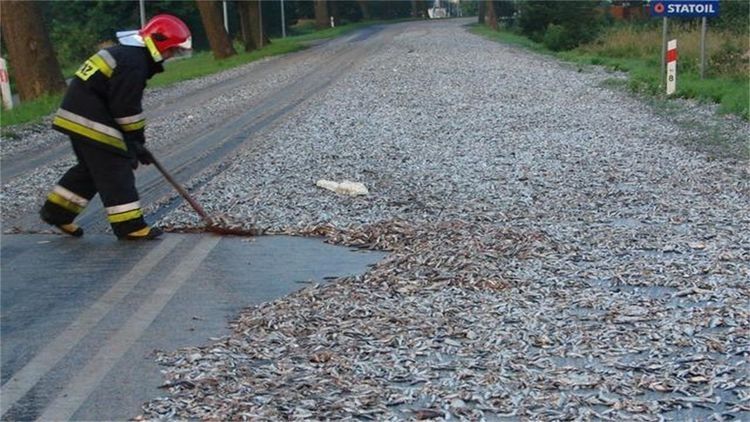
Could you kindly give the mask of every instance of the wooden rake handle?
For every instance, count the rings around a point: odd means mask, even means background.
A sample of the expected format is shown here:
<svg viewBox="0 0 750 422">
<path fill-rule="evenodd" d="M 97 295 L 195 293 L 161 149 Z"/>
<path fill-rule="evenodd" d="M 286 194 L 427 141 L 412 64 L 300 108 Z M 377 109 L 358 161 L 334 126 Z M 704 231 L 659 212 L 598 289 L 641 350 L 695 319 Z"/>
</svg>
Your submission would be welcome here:
<svg viewBox="0 0 750 422">
<path fill-rule="evenodd" d="M 190 205 L 195 210 L 208 226 L 212 226 L 214 224 L 212 220 L 198 202 L 190 196 L 190 195 L 166 170 L 159 161 L 155 157 L 149 150 L 150 160 L 164 177 Z"/>
</svg>

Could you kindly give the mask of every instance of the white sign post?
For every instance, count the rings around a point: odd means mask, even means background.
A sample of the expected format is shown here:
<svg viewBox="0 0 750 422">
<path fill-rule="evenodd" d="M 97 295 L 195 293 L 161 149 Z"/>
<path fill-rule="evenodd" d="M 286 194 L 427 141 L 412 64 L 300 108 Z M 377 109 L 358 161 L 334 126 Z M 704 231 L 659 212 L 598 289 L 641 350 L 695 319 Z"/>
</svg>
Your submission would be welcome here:
<svg viewBox="0 0 750 422">
<path fill-rule="evenodd" d="M 668 42 L 666 59 L 667 61 L 667 84 L 666 91 L 667 95 L 673 94 L 676 90 L 677 57 L 677 40 L 671 40 Z"/>
<path fill-rule="evenodd" d="M 9 80 L 9 75 L 7 69 L 6 60 L 0 57 L 0 92 L 2 95 L 2 100 L 4 108 L 9 110 L 13 108 L 13 103 Z"/>
</svg>

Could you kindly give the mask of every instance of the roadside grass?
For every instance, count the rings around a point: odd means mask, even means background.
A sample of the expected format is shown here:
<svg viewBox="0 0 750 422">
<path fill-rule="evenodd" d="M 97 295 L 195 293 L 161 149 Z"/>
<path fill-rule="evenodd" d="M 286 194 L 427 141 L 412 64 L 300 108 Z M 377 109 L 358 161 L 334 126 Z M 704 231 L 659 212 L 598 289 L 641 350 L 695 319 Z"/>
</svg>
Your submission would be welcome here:
<svg viewBox="0 0 750 422">
<path fill-rule="evenodd" d="M 35 121 L 39 120 L 41 117 L 47 115 L 59 107 L 62 95 L 47 95 L 36 99 L 17 105 L 11 110 L 4 110 L 0 111 L 0 127 L 4 128 L 7 126 L 15 124 Z"/>
<path fill-rule="evenodd" d="M 678 39 L 678 58 L 677 90 L 674 96 L 719 104 L 719 113 L 739 115 L 746 120 L 750 120 L 750 64 L 746 55 L 750 48 L 750 41 L 746 35 L 725 31 L 709 31 L 707 37 L 707 58 L 705 78 L 700 80 L 700 28 L 693 26 L 676 26 L 670 30 L 670 39 Z M 470 31 L 494 40 L 520 46 L 581 65 L 600 65 L 613 70 L 627 72 L 629 77 L 626 85 L 630 91 L 666 98 L 660 77 L 661 65 L 659 58 L 661 54 L 661 29 L 657 27 L 639 27 L 624 25 L 612 27 L 593 42 L 571 51 L 556 53 L 549 50 L 542 45 L 504 29 L 496 32 L 487 27 L 474 24 Z"/>
<path fill-rule="evenodd" d="M 526 37 L 512 32 L 508 30 L 503 29 L 495 31 L 485 25 L 481 25 L 474 23 L 476 24 L 469 25 L 471 32 L 484 36 L 495 41 L 499 41 L 504 43 L 522 47 L 539 53 L 554 55 L 554 53 L 541 44 L 534 41 Z"/>
<path fill-rule="evenodd" d="M 193 54 L 189 59 L 178 60 L 165 63 L 165 72 L 155 75 L 148 83 L 148 87 L 164 87 L 182 81 L 201 77 L 236 67 L 268 57 L 298 51 L 307 47 L 300 42 L 288 39 L 273 40 L 269 45 L 257 50 L 245 53 L 240 45 L 235 45 L 236 54 L 223 60 L 215 60 L 211 51 L 204 51 Z"/>
<path fill-rule="evenodd" d="M 290 36 L 272 39 L 270 44 L 261 49 L 250 52 L 245 52 L 240 45 L 235 45 L 236 55 L 222 60 L 215 60 L 210 51 L 194 53 L 191 58 L 165 63 L 166 71 L 157 75 L 149 81 L 148 87 L 163 87 L 182 81 L 201 77 L 226 70 L 271 56 L 279 55 L 301 50 L 308 48 L 311 42 L 337 37 L 364 27 L 378 24 L 398 22 L 402 20 L 393 20 L 389 21 L 369 21 L 343 25 L 318 31 L 308 22 L 304 22 L 298 27 L 290 27 Z M 10 126 L 24 123 L 39 122 L 44 117 L 55 111 L 62 99 L 62 95 L 51 95 L 16 105 L 13 109 L 0 111 L 0 126 L 3 130 L 3 136 L 8 136 L 6 129 Z M 65 78 L 71 77 L 77 69 L 73 68 L 67 68 L 62 70 Z"/>
</svg>

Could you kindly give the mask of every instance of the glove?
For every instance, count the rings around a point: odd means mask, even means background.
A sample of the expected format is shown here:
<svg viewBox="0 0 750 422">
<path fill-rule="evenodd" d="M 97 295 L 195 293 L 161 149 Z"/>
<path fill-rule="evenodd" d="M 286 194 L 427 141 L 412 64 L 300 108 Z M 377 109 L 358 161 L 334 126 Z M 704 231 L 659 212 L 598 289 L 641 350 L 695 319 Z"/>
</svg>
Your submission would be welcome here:
<svg viewBox="0 0 750 422">
<path fill-rule="evenodd" d="M 144 144 L 136 142 L 134 145 L 135 146 L 134 150 L 136 155 L 137 161 L 144 165 L 148 165 L 153 164 L 154 160 L 153 156 L 150 151 L 146 148 Z M 137 162 L 136 165 L 137 168 Z"/>
</svg>

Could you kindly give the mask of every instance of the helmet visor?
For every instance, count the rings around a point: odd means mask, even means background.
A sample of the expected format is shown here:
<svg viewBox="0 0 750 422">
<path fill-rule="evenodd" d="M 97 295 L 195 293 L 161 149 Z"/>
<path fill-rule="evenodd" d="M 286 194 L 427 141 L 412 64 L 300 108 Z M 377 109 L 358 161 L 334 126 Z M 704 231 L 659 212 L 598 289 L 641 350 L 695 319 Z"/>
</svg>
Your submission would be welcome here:
<svg viewBox="0 0 750 422">
<path fill-rule="evenodd" d="M 191 38 L 187 38 L 185 41 L 176 46 L 169 49 L 169 57 L 165 60 L 176 60 L 190 58 L 192 55 L 192 45 Z"/>
</svg>

